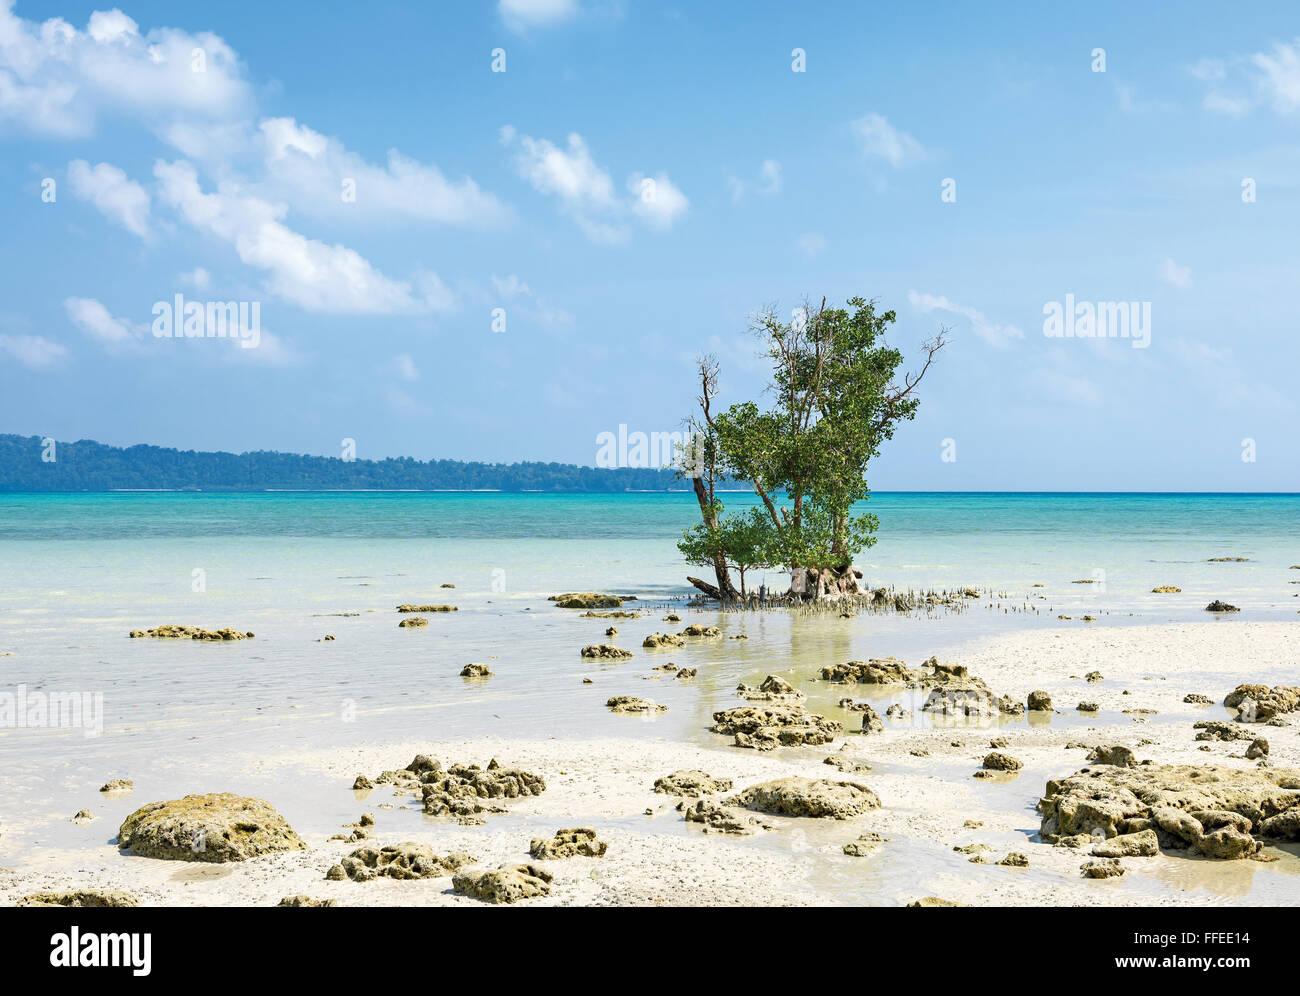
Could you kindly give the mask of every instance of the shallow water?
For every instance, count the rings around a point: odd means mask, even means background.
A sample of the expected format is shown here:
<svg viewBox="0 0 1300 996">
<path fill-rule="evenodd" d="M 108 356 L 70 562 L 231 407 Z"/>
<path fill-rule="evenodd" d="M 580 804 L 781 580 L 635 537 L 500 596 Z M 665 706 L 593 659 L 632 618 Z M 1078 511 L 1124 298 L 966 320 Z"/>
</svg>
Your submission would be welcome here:
<svg viewBox="0 0 1300 996">
<path fill-rule="evenodd" d="M 713 711 L 739 704 L 733 689 L 774 672 L 804 680 L 843 660 L 895 655 L 911 663 L 1013 628 L 1059 626 L 1058 614 L 1094 614 L 1096 627 L 1203 618 L 1211 597 L 1230 597 L 1245 610 L 1220 625 L 1247 619 L 1295 619 L 1300 500 L 1292 496 L 879 496 L 870 504 L 881 520 L 881 542 L 859 560 L 870 583 L 920 588 L 982 587 L 985 594 L 962 611 L 838 616 L 691 609 L 674 540 L 695 515 L 689 495 L 132 495 L 0 496 L 0 648 L 1 690 L 102 694 L 102 731 L 0 728 L 0 767 L 7 783 L 0 811 L 0 859 L 18 864 L 41 849 L 86 844 L 67 816 L 89 803 L 101 817 L 91 837 L 104 844 L 132 803 L 210 788 L 186 783 L 187 769 L 222 770 L 223 759 L 372 743 L 494 735 L 528 738 L 641 737 L 702 744 L 723 742 L 707 730 Z M 974 874 L 963 856 L 911 842 L 865 860 L 838 855 L 844 830 L 810 828 L 811 879 L 831 881 L 847 901 L 869 902 L 901 888 L 913 860 Z M 1233 870 L 1168 872 L 1141 887 L 1263 901 L 1296 881 L 1292 855 L 1278 864 Z M 311 780 L 290 787 L 277 776 L 231 772 L 226 789 L 270 795 L 303 831 L 329 830 L 354 817 L 355 800 L 309 801 Z M 545 599 L 568 589 L 635 593 L 650 611 L 637 620 L 586 619 Z M 841 695 L 866 699 L 880 711 L 900 700 L 926 725 L 917 700 L 862 688 L 802 682 L 812 708 L 856 727 L 859 717 L 836 706 Z M 230 644 L 127 638 L 128 630 L 175 622 L 255 631 L 256 638 Z M 642 637 L 691 622 L 717 624 L 724 636 L 671 651 L 643 651 Z M 610 714 L 602 705 L 611 694 L 639 694 L 670 706 L 668 714 L 647 720 Z M 455 603 L 457 613 L 430 615 L 427 629 L 399 630 L 394 605 L 406 601 Z M 578 648 L 603 641 L 611 623 L 635 659 L 610 666 L 583 661 Z M 92 790 L 110 777 L 134 778 L 137 791 L 121 802 L 101 799 Z M 1085 726 L 1113 722 L 1115 715 L 1062 713 L 1051 724 Z M 651 668 L 668 661 L 700 669 L 693 682 L 677 681 Z M 1026 792 L 990 782 L 978 788 L 1023 809 Z M 459 678 L 461 666 L 488 662 L 497 676 L 485 682 Z M 1189 706 L 1187 714 L 1151 717 L 1152 724 L 1210 716 Z M 1182 586 L 1182 595 L 1149 594 L 1164 582 Z M 1249 556 L 1246 563 L 1208 563 L 1210 556 Z M 1051 772 L 1026 772 L 1021 778 L 1038 787 Z M 681 625 L 661 621 L 669 608 L 684 617 Z M 1031 833 L 1038 820 L 1026 809 L 1022 825 Z M 755 846 L 791 846 L 761 837 Z"/>
</svg>

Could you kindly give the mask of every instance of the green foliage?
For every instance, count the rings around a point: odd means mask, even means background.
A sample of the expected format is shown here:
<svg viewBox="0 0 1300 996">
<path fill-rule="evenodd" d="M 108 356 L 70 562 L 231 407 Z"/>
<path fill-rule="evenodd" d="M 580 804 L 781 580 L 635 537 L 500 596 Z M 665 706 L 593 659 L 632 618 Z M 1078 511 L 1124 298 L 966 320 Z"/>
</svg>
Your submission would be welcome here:
<svg viewBox="0 0 1300 996">
<path fill-rule="evenodd" d="M 118 489 L 160 489 L 220 491 L 374 489 L 457 490 L 490 489 L 506 491 L 610 492 L 681 489 L 672 470 L 623 468 L 607 469 L 552 463 L 493 464 L 447 460 L 418 461 L 410 458 L 344 461 L 340 459 L 263 451 L 243 453 L 199 452 L 140 445 L 122 449 L 87 440 L 57 444 L 55 462 L 43 462 L 41 438 L 0 434 L 0 491 L 104 491 Z"/>
<path fill-rule="evenodd" d="M 772 364 L 771 407 L 764 409 L 751 400 L 738 403 L 710 419 L 720 457 L 735 477 L 752 483 L 764 507 L 748 525 L 743 545 L 762 550 L 765 561 L 794 567 L 846 569 L 855 553 L 874 544 L 875 516 L 853 513 L 852 505 L 869 497 L 866 468 L 901 422 L 914 418 L 919 401 L 912 393 L 944 342 L 943 334 L 926 343 L 927 357 L 920 373 L 895 381 L 904 356 L 884 340 L 896 317 L 893 311 L 878 312 L 871 301 L 855 296 L 843 308 L 805 307 L 790 321 L 781 321 L 770 308 L 752 326 Z M 693 542 L 718 541 L 707 533 Z"/>
</svg>

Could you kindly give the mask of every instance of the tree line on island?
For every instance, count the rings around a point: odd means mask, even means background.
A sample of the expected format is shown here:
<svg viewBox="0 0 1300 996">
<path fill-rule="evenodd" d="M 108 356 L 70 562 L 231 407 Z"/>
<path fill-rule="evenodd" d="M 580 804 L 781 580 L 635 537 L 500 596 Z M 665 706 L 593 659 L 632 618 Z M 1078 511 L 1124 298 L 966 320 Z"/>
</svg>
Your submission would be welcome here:
<svg viewBox="0 0 1300 996">
<path fill-rule="evenodd" d="M 698 361 L 698 410 L 686 419 L 692 435 L 689 457 L 678 474 L 691 480 L 702 520 L 685 531 L 677 546 L 689 564 L 712 568 L 714 583 L 691 577 L 690 582 L 709 596 L 728 602 L 747 597 L 744 574 L 754 568 L 789 568 L 792 595 L 808 599 L 858 594 L 860 573 L 853 568 L 853 555 L 875 544 L 876 517 L 853 507 L 869 497 L 866 468 L 901 422 L 913 419 L 920 401 L 915 391 L 946 342 L 947 328 L 922 344 L 924 356 L 920 370 L 897 377 L 904 356 L 885 341 L 886 330 L 896 321 L 895 311 L 877 312 L 875 302 L 854 296 L 841 308 L 806 304 L 783 322 L 771 307 L 757 314 L 750 327 L 771 365 L 769 408 L 745 400 L 720 411 L 717 400 L 720 366 L 712 355 Z M 740 513 L 727 513 L 718 493 L 722 481 L 751 484 L 761 503 Z M 741 582 L 738 590 L 732 577 L 733 569 Z"/>
<path fill-rule="evenodd" d="M 139 490 L 259 491 L 266 490 L 483 490 L 589 493 L 680 490 L 684 487 L 670 468 L 598 468 L 556 463 L 532 462 L 508 464 L 403 458 L 351 460 L 265 451 L 239 453 L 193 451 L 142 445 L 120 448 L 88 440 L 50 443 L 37 436 L 0 435 L 0 492 L 54 492 Z"/>
</svg>

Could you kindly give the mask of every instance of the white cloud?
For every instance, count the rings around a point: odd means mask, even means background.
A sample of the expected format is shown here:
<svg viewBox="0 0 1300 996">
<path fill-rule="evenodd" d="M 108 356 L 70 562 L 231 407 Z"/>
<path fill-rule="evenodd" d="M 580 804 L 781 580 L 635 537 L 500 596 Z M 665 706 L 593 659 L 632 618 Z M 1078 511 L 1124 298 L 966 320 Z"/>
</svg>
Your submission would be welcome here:
<svg viewBox="0 0 1300 996">
<path fill-rule="evenodd" d="M 895 128 L 882 115 L 872 112 L 850 123 L 850 128 L 864 156 L 883 159 L 895 168 L 923 159 L 926 153 L 922 145 L 910 135 Z"/>
<path fill-rule="evenodd" d="M 727 178 L 727 185 L 733 201 L 740 202 L 749 191 L 761 196 L 770 197 L 780 193 L 783 188 L 783 168 L 779 161 L 769 159 L 762 162 L 758 172 L 757 180 L 751 183 L 732 176 Z"/>
<path fill-rule="evenodd" d="M 583 138 L 577 132 L 568 135 L 564 149 L 547 140 L 518 134 L 510 125 L 501 129 L 502 144 L 520 146 L 515 158 L 516 171 L 538 192 L 556 198 L 593 243 L 620 244 L 628 240 L 629 232 L 624 220 L 628 215 L 635 216 L 653 229 L 666 230 L 688 209 L 689 201 L 663 171 L 650 178 L 636 171 L 626 181 L 630 196 L 625 199 L 617 196 L 611 175 L 596 162 Z"/>
<path fill-rule="evenodd" d="M 90 202 L 106 217 L 142 238 L 148 238 L 150 218 L 150 196 L 141 185 L 129 179 L 123 170 L 106 162 L 91 167 L 87 161 L 78 159 L 69 163 L 68 176 L 73 194 Z"/>
<path fill-rule="evenodd" d="M 46 369 L 56 365 L 69 355 L 69 351 L 61 344 L 37 335 L 18 334 L 14 335 L 0 334 L 0 351 L 7 353 L 18 363 L 30 369 Z"/>
<path fill-rule="evenodd" d="M 1171 258 L 1166 258 L 1160 265 L 1158 271 L 1159 278 L 1163 281 L 1179 288 L 1185 288 L 1191 286 L 1191 271 L 1189 266 L 1178 264 Z"/>
<path fill-rule="evenodd" d="M 209 288 L 211 283 L 211 278 L 209 273 L 204 267 L 196 267 L 194 270 L 184 273 L 179 274 L 178 278 L 181 283 L 194 287 L 200 290 L 205 290 Z"/>
<path fill-rule="evenodd" d="M 513 31 L 522 32 L 534 27 L 547 27 L 566 21 L 578 13 L 578 5 L 576 0 L 499 0 L 498 9 L 504 23 Z"/>
<path fill-rule="evenodd" d="M 1258 82 L 1263 93 L 1277 111 L 1288 114 L 1300 108 L 1300 37 L 1291 44 L 1276 43 L 1270 53 L 1257 53 L 1249 59 L 1261 74 Z"/>
<path fill-rule="evenodd" d="M 510 218 L 510 210 L 492 194 L 482 191 L 472 179 L 448 180 L 436 166 L 418 162 L 394 149 L 388 151 L 386 167 L 370 164 L 336 140 L 324 136 L 290 118 L 268 118 L 259 123 L 259 137 L 270 193 L 305 213 L 343 217 L 362 215 L 367 218 L 411 220 L 486 226 L 501 224 Z M 344 198 L 345 183 L 349 189 L 349 200 Z"/>
<path fill-rule="evenodd" d="M 145 331 L 145 326 L 133 324 L 127 319 L 113 317 L 106 307 L 96 299 L 88 298 L 68 297 L 63 303 L 69 318 L 79 329 L 104 345 L 117 346 L 138 341 Z"/>
<path fill-rule="evenodd" d="M 662 231 L 669 229 L 676 220 L 688 210 L 689 202 L 683 193 L 673 184 L 665 173 L 661 172 L 651 179 L 639 173 L 634 173 L 628 178 L 627 187 L 632 196 L 632 211 L 652 228 Z"/>
<path fill-rule="evenodd" d="M 520 280 L 514 273 L 503 278 L 493 274 L 491 279 L 499 297 L 510 300 L 522 295 L 526 296 L 531 294 L 528 285 Z"/>
<path fill-rule="evenodd" d="M 1226 95 L 1218 91 L 1212 91 L 1205 96 L 1202 102 L 1202 107 L 1208 111 L 1233 117 L 1241 117 L 1248 113 L 1254 105 L 1250 99 Z"/>
<path fill-rule="evenodd" d="M 231 184 L 220 184 L 215 193 L 202 192 L 194 166 L 185 160 L 171 163 L 160 160 L 154 166 L 161 201 L 170 205 L 192 226 L 233 245 L 241 261 L 268 274 L 267 290 L 310 311 L 365 314 L 419 313 L 451 307 L 450 295 L 435 274 L 422 274 L 417 291 L 408 283 L 389 279 L 354 250 L 308 238 L 282 224 L 286 208 L 246 194 Z"/>
<path fill-rule="evenodd" d="M 84 32 L 58 17 L 39 23 L 14 15 L 13 0 L 0 0 L 0 120 L 9 120 L 37 133 L 66 137 L 89 135 L 98 117 L 105 112 L 130 111 L 158 128 L 179 114 L 219 120 L 248 105 L 251 92 L 236 54 L 221 38 L 209 32 L 192 33 L 163 27 L 142 34 L 134 21 L 118 10 L 93 12 Z M 201 57 L 202 71 L 195 70 Z"/>
<path fill-rule="evenodd" d="M 1025 338 L 1023 331 L 1011 324 L 1001 324 L 990 321 L 983 313 L 974 308 L 957 304 L 944 297 L 911 290 L 908 294 L 909 302 L 925 314 L 938 310 L 960 315 L 968 319 L 975 334 L 995 347 L 1004 348 L 1010 345 L 1010 340 Z"/>
</svg>

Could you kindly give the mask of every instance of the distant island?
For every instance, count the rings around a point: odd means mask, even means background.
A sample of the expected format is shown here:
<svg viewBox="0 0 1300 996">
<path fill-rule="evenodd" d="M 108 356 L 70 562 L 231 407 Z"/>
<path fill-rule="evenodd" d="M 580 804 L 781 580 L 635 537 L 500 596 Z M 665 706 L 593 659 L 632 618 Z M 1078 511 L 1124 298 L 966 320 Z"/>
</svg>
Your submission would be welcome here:
<svg viewBox="0 0 1300 996">
<path fill-rule="evenodd" d="M 673 470 L 652 468 L 599 468 L 557 463 L 527 462 L 508 464 L 403 458 L 376 460 L 334 458 L 265 451 L 240 453 L 192 451 L 146 445 L 115 447 L 90 440 L 55 442 L 52 449 L 42 437 L 0 434 L 0 492 L 61 492 L 138 490 L 262 491 L 267 490 L 482 490 L 593 493 L 688 490 L 691 482 L 678 480 Z"/>
</svg>

